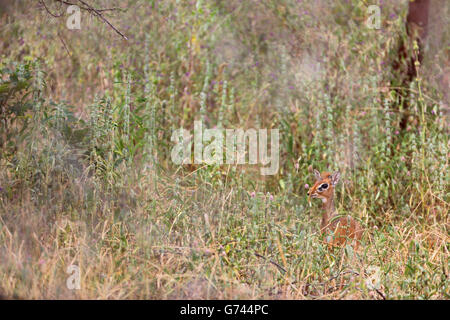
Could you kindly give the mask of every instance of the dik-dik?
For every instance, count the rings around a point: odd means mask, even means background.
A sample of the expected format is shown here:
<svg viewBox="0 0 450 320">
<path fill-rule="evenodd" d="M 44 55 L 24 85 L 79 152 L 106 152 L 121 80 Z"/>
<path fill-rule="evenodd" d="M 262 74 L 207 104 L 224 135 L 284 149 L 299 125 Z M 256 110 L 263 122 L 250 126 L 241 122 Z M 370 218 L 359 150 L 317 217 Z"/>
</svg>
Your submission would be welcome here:
<svg viewBox="0 0 450 320">
<path fill-rule="evenodd" d="M 347 241 L 352 242 L 356 251 L 362 236 L 362 229 L 360 223 L 350 216 L 342 216 L 337 214 L 334 204 L 334 190 L 340 178 L 340 173 L 338 172 L 331 173 L 327 172 L 320 173 L 319 171 L 314 170 L 316 181 L 307 193 L 309 201 L 311 197 L 321 199 L 323 203 L 323 213 L 320 230 L 329 249 L 345 246 Z"/>
</svg>

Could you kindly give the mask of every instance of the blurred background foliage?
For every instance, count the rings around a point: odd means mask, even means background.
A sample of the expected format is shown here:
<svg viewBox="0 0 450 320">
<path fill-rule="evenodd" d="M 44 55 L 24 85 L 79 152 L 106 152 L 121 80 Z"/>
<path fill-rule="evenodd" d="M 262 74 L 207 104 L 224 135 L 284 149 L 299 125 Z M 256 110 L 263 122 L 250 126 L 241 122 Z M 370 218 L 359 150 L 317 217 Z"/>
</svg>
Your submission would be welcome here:
<svg viewBox="0 0 450 320">
<path fill-rule="evenodd" d="M 316 233 L 320 219 L 317 206 L 307 208 L 305 184 L 312 184 L 311 166 L 322 171 L 340 170 L 344 179 L 337 189 L 337 208 L 360 219 L 369 231 L 363 262 L 382 268 L 380 289 L 386 297 L 448 297 L 447 279 L 448 273 L 448 87 L 449 53 L 448 2 L 436 1 L 424 61 L 418 66 L 419 76 L 405 89 L 408 93 L 409 110 L 403 110 L 398 93 L 398 73 L 391 67 L 398 55 L 399 41 L 406 37 L 405 24 L 408 1 L 381 2 L 381 30 L 366 27 L 368 1 L 218 0 L 176 1 L 96 1 L 97 8 L 119 8 L 102 14 L 129 39 L 124 39 L 93 15 L 81 10 L 81 30 L 68 30 L 66 6 L 54 1 L 45 1 L 48 11 L 37 1 L 2 1 L 1 9 L 0 120 L 0 163 L 1 239 L 13 245 L 1 249 L 3 280 L 8 280 L 4 291 L 30 297 L 129 297 L 160 298 L 189 296 L 208 297 L 321 297 L 333 292 L 338 297 L 370 298 L 373 291 L 365 285 L 332 291 L 319 285 L 324 269 L 331 266 L 341 273 L 343 267 L 328 259 Z M 259 176 L 259 166 L 174 165 L 170 158 L 172 130 L 182 127 L 192 131 L 194 120 L 202 120 L 206 127 L 280 129 L 280 169 L 275 176 Z M 75 260 L 89 264 L 97 259 L 97 266 L 87 267 L 84 290 L 75 294 L 61 287 L 65 266 Z M 19 279 L 11 253 L 24 240 L 27 254 L 19 259 L 23 276 Z M 283 263 L 286 273 L 268 269 L 271 265 L 254 256 L 254 250 Z M 409 119 L 404 131 L 399 124 L 405 111 Z M 45 284 L 28 272 L 37 268 Z M 387 247 L 398 255 L 397 262 L 385 251 Z M 196 247 L 186 254 L 173 251 Z M 298 286 L 285 285 L 296 278 Z M 129 292 L 124 283 L 133 284 Z M 98 280 L 98 272 L 106 276 Z"/>
</svg>

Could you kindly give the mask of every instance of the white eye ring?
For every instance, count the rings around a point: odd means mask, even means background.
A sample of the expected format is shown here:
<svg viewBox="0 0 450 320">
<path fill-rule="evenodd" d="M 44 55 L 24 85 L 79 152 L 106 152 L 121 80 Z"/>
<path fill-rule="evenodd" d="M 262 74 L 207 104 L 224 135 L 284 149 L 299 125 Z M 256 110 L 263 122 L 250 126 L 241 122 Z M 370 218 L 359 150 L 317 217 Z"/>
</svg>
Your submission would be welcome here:
<svg viewBox="0 0 450 320">
<path fill-rule="evenodd" d="M 329 186 L 327 183 L 324 183 L 320 185 L 318 189 L 319 189 L 319 191 L 327 190 Z"/>
</svg>

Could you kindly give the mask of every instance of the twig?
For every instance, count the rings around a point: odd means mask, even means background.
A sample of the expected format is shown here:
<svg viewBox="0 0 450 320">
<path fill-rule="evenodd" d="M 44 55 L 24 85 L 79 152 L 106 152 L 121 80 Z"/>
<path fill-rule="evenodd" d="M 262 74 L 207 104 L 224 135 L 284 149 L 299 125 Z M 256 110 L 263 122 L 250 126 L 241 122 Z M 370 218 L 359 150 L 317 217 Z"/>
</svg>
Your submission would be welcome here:
<svg viewBox="0 0 450 320">
<path fill-rule="evenodd" d="M 63 13 L 58 14 L 60 15 L 54 14 L 52 13 L 47 6 L 44 1 L 45 0 L 39 0 L 39 3 L 41 3 L 47 12 L 47 13 L 56 18 L 58 18 L 64 15 L 63 14 Z"/>
<path fill-rule="evenodd" d="M 255 252 L 254 254 L 258 257 L 270 262 L 271 263 L 277 267 L 278 269 L 284 273 L 288 272 L 282 267 L 282 266 L 275 262 L 270 259 L 268 259 L 265 257 Z"/>
<path fill-rule="evenodd" d="M 104 17 L 103 18 L 102 12 L 109 11 L 119 11 L 123 8 L 112 7 L 114 8 L 102 8 L 98 9 L 93 7 L 85 1 L 79 0 L 77 2 L 73 2 L 62 0 L 53 0 L 53 1 L 69 6 L 74 5 L 78 6 L 82 10 L 84 10 L 97 17 L 105 23 L 124 39 L 128 40 L 127 36 L 125 35 Z M 43 0 L 38 0 L 45 8 L 48 13 L 53 17 L 58 18 L 64 14 L 57 15 L 52 13 L 48 8 Z M 82 4 L 83 5 L 79 5 L 78 2 Z"/>
<path fill-rule="evenodd" d="M 111 8 L 94 9 L 99 12 L 110 11 L 119 11 L 123 9 L 124 8 L 115 7 Z M 76 5 L 78 6 L 76 3 L 71 2 L 63 0 L 54 0 L 54 1 L 67 5 Z M 91 11 L 92 9 L 86 7 L 80 6 L 79 5 L 80 9 L 88 11 Z"/>
<path fill-rule="evenodd" d="M 64 40 L 60 34 L 59 32 L 57 33 L 59 38 L 63 44 L 63 45 L 67 52 L 70 58 L 71 54 L 70 51 L 69 51 L 67 46 Z"/>
<path fill-rule="evenodd" d="M 381 296 L 383 300 L 387 300 L 386 299 L 385 295 L 379 290 L 380 289 L 374 288 L 377 293 Z"/>
<path fill-rule="evenodd" d="M 85 5 L 88 9 L 87 10 L 91 12 L 94 12 L 97 17 L 98 17 L 111 27 L 111 28 L 124 38 L 126 40 L 128 40 L 128 38 L 121 32 L 110 23 L 107 19 L 103 17 L 100 11 L 94 8 L 82 0 L 77 0 L 80 2 Z"/>
</svg>

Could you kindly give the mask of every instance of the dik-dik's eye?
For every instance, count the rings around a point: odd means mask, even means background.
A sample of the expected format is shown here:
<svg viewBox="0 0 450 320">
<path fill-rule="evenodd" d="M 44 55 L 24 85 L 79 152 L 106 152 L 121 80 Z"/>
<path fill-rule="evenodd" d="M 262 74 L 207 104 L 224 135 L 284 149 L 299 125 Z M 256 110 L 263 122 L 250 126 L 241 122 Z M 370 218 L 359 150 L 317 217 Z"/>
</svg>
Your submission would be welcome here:
<svg viewBox="0 0 450 320">
<path fill-rule="evenodd" d="M 329 187 L 327 183 L 324 183 L 320 185 L 318 189 L 319 191 L 323 191 L 328 189 L 328 187 Z"/>
</svg>

